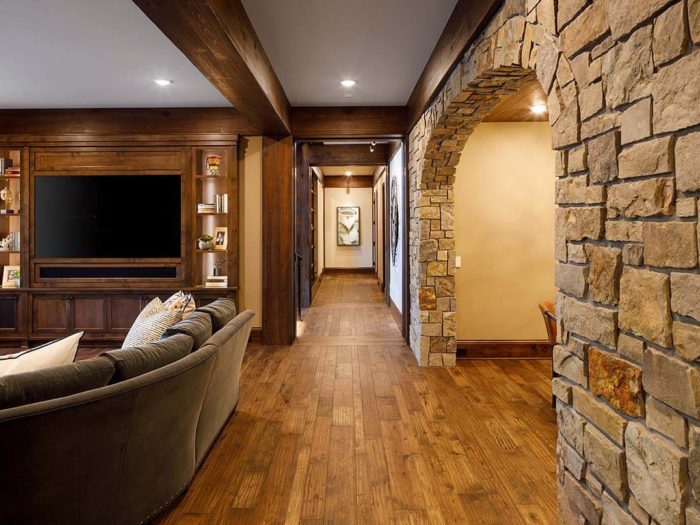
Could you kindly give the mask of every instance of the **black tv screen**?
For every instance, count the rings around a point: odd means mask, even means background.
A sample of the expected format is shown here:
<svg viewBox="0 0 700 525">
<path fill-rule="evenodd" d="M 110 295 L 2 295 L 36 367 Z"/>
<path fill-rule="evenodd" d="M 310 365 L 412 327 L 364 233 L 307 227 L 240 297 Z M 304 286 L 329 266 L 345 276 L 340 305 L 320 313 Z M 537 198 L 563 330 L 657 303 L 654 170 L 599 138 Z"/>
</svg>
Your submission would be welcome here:
<svg viewBox="0 0 700 525">
<path fill-rule="evenodd" d="M 181 218 L 181 200 L 180 175 L 138 176 L 87 176 L 38 176 L 34 178 L 34 238 L 35 256 L 40 258 L 180 258 Z"/>
</svg>

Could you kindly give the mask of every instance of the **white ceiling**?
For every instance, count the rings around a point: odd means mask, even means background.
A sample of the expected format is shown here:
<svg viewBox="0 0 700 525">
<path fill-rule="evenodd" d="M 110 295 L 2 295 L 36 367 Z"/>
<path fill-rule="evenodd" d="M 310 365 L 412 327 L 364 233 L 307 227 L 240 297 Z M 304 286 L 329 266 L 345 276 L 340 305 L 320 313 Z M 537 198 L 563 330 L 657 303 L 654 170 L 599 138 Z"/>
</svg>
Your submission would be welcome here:
<svg viewBox="0 0 700 525">
<path fill-rule="evenodd" d="M 354 79 L 359 83 L 348 92 L 353 94 L 350 105 L 405 105 L 458 0 L 242 0 L 245 8 L 292 105 L 346 105 L 345 90 L 339 83 L 344 78 Z"/>
<path fill-rule="evenodd" d="M 205 107 L 231 105 L 140 10 L 131 0 L 0 0 L 0 108 Z M 174 84 L 166 88 L 156 87 L 153 78 L 174 79 Z"/>
</svg>

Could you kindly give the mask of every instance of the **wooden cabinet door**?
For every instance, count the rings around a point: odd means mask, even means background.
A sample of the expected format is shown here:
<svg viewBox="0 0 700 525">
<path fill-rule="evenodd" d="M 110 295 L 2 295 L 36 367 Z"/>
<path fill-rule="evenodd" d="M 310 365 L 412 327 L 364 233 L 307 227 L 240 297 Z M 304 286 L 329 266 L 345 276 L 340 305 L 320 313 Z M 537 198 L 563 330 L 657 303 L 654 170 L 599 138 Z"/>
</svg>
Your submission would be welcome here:
<svg viewBox="0 0 700 525">
<path fill-rule="evenodd" d="M 4 293 L 0 295 L 0 337 L 22 337 L 26 336 L 26 314 L 25 310 L 26 306 L 26 295 L 20 293 L 14 294 L 8 294 Z"/>
<path fill-rule="evenodd" d="M 103 332 L 107 330 L 106 317 L 106 310 L 107 298 L 104 296 L 76 296 L 72 298 L 73 320 L 73 329 L 76 331 L 82 330 L 88 332 Z"/>
<path fill-rule="evenodd" d="M 62 295 L 34 295 L 32 298 L 32 332 L 35 334 L 53 334 L 62 335 L 67 333 L 71 328 L 71 317 L 70 315 L 71 297 Z"/>
<path fill-rule="evenodd" d="M 114 296 L 110 297 L 110 306 L 108 318 L 108 328 L 111 333 L 127 333 L 130 328 L 143 307 L 142 302 L 142 298 L 137 295 L 132 296 Z"/>
</svg>

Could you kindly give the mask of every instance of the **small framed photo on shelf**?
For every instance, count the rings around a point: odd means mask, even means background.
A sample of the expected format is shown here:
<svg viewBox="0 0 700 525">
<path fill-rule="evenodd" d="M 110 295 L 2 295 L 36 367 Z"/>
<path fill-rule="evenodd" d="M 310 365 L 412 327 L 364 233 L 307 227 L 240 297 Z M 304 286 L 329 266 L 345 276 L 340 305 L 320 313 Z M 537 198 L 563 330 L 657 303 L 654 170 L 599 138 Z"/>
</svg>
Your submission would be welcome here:
<svg viewBox="0 0 700 525">
<path fill-rule="evenodd" d="M 214 250 L 227 250 L 227 227 L 216 227 L 214 230 L 213 240 L 214 238 Z"/>
<path fill-rule="evenodd" d="M 3 271 L 2 288 L 15 288 L 20 287 L 20 266 L 12 265 L 4 266 Z"/>
</svg>

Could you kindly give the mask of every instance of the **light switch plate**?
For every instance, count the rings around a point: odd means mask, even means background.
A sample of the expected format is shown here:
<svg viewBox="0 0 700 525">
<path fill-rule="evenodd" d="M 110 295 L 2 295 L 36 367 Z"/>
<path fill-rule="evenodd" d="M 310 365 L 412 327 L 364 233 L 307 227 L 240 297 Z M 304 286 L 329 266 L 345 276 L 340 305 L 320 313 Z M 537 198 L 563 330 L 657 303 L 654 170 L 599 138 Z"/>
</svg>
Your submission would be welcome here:
<svg viewBox="0 0 700 525">
<path fill-rule="evenodd" d="M 457 268 L 461 268 L 461 256 L 456 256 L 455 259 L 455 267 Z"/>
</svg>

